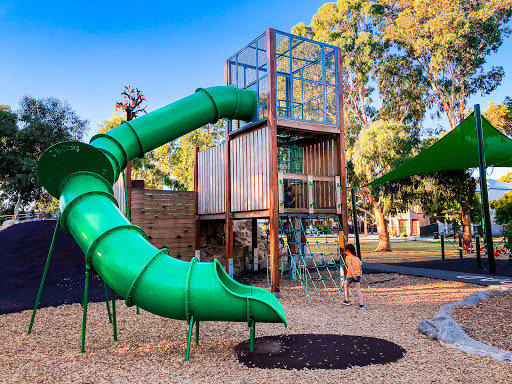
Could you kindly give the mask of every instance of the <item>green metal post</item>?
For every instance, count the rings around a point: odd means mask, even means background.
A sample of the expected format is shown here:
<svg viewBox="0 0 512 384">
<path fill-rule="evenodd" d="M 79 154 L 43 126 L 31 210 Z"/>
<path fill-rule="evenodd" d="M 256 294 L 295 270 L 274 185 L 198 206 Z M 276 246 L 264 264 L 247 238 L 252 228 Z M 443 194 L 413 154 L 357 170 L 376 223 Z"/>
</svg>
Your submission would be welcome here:
<svg viewBox="0 0 512 384">
<path fill-rule="evenodd" d="M 195 341 L 196 345 L 199 345 L 199 322 L 197 319 L 196 324 L 196 336 Z"/>
<path fill-rule="evenodd" d="M 85 343 L 86 321 L 87 314 L 88 294 L 89 282 L 90 266 L 86 263 L 85 281 L 83 298 L 82 302 L 83 308 L 83 319 L 82 326 L 81 341 L 81 345 L 80 352 L 83 353 L 85 348 Z"/>
<path fill-rule="evenodd" d="M 254 350 L 255 331 L 255 320 L 251 319 L 250 322 L 250 352 L 253 352 Z"/>
<path fill-rule="evenodd" d="M 107 292 L 106 285 L 103 279 L 102 280 L 102 284 L 104 292 L 105 300 L 108 313 L 109 318 L 109 322 L 112 323 L 112 318 L 110 309 L 109 300 Z"/>
<path fill-rule="evenodd" d="M 459 241 L 459 257 L 462 258 L 463 258 L 462 240 L 462 237 L 461 232 L 458 233 Z"/>
<path fill-rule="evenodd" d="M 441 238 L 441 252 L 442 260 L 445 260 L 445 255 L 444 238 L 444 234 L 442 233 L 440 234 Z"/>
<path fill-rule="evenodd" d="M 354 231 L 356 246 L 357 257 L 361 259 L 361 254 L 359 238 L 359 234 L 357 218 L 356 203 L 356 189 L 352 187 L 351 191 L 352 201 L 353 219 L 354 227 Z"/>
<path fill-rule="evenodd" d="M 190 315 L 189 326 L 187 341 L 187 345 L 186 352 L 185 361 L 189 361 L 190 348 L 191 342 L 192 331 L 194 323 L 194 319 L 193 315 Z"/>
<path fill-rule="evenodd" d="M 39 290 L 37 295 L 36 300 L 31 319 L 29 327 L 27 334 L 30 334 L 32 329 L 35 318 L 36 312 L 37 311 L 44 284 L 49 267 L 51 256 L 53 252 L 57 234 L 60 221 L 60 217 L 59 215 L 55 228 L 50 247 L 42 277 L 40 284 Z"/>
<path fill-rule="evenodd" d="M 478 235 L 475 235 L 476 242 L 476 246 L 477 262 L 477 267 L 481 267 L 481 259 L 480 242 L 480 235 L 476 234 Z"/>
<path fill-rule="evenodd" d="M 490 274 L 496 274 L 496 268 L 494 256 L 491 221 L 490 215 L 488 193 L 486 175 L 486 166 L 484 148 L 484 143 L 480 107 L 479 103 L 474 106 L 474 111 L 476 123 L 476 129 L 478 149 L 479 159 L 480 187 L 482 202 L 483 218 L 482 223 L 487 251 L 489 266 L 489 270 Z"/>
<path fill-rule="evenodd" d="M 115 294 L 116 294 L 113 288 L 112 289 L 112 313 L 113 327 L 114 341 L 117 341 L 117 330 L 116 315 L 115 300 L 116 302 Z"/>
</svg>

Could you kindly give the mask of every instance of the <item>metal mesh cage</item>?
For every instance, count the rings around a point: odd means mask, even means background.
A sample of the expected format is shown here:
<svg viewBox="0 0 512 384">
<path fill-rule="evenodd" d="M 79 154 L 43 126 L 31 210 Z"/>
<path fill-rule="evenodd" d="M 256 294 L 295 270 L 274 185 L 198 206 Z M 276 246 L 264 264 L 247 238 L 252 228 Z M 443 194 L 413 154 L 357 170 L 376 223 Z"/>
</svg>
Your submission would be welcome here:
<svg viewBox="0 0 512 384">
<path fill-rule="evenodd" d="M 228 60 L 229 80 L 229 84 L 233 84 L 240 88 L 248 89 L 252 89 L 256 92 L 258 99 L 258 110 L 257 114 L 252 122 L 234 121 L 229 123 L 229 131 L 232 132 L 256 121 L 259 121 L 267 117 L 268 113 L 267 69 L 267 61 L 266 32 L 230 58 Z"/>
<path fill-rule="evenodd" d="M 335 47 L 308 39 L 276 31 L 276 52 L 277 116 L 295 120 L 318 122 L 323 124 L 336 125 L 339 120 L 338 89 L 337 80 L 337 64 Z"/>
<path fill-rule="evenodd" d="M 336 51 L 335 47 L 283 32 L 275 31 L 275 58 L 277 93 L 277 116 L 284 118 L 333 125 L 337 125 L 339 120 L 339 94 L 337 74 L 338 73 Z M 252 122 L 234 121 L 229 123 L 229 131 L 231 132 L 264 119 L 268 117 L 267 37 L 266 32 L 228 59 L 228 75 L 229 83 L 245 89 L 252 89 L 257 93 L 258 101 L 258 112 Z"/>
</svg>

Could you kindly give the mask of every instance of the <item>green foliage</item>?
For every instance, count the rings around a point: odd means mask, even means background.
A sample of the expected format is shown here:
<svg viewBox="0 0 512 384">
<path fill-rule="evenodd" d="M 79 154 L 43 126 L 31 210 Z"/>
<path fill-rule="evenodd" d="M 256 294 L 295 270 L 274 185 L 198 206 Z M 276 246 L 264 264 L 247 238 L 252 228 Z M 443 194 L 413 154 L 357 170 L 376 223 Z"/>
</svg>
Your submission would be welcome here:
<svg viewBox="0 0 512 384">
<path fill-rule="evenodd" d="M 210 148 L 220 143 L 224 133 L 223 126 L 223 121 L 220 121 L 214 125 L 209 124 L 185 135 L 148 153 L 141 159 L 137 158 L 133 160 L 132 167 L 132 179 L 140 179 L 145 181 L 145 186 L 150 189 L 161 189 L 165 186 L 175 190 L 193 190 L 193 174 L 194 152 L 195 146 L 199 147 L 200 151 Z M 105 132 L 120 125 L 124 119 L 124 115 L 120 115 L 114 114 L 112 118 L 105 121 L 100 127 L 100 132 Z"/>
<path fill-rule="evenodd" d="M 193 177 L 194 151 L 195 147 L 199 147 L 199 150 L 202 151 L 221 143 L 224 133 L 224 121 L 222 120 L 215 124 L 209 124 L 187 134 L 172 142 L 164 148 L 165 153 L 164 160 L 161 164 L 163 170 L 172 174 L 172 177 L 183 186 L 185 190 L 193 190 Z"/>
<path fill-rule="evenodd" d="M 512 6 L 511 2 L 488 1 L 480 2 L 468 2 L 464 0 L 404 0 L 399 2 L 392 0 L 381 0 L 386 7 L 386 23 L 383 36 L 389 42 L 405 53 L 404 58 L 421 69 L 432 90 L 432 101 L 437 104 L 439 113 L 444 110 L 453 129 L 463 116 L 467 99 L 478 92 L 489 94 L 499 85 L 504 74 L 502 66 L 487 68 L 485 65 L 488 57 L 492 52 L 496 52 L 510 32 L 507 24 L 511 16 Z"/>
<path fill-rule="evenodd" d="M 511 136 L 512 134 L 512 105 L 508 105 L 504 103 L 499 105 L 490 101 L 488 108 L 483 111 L 483 115 L 492 126 L 499 130 L 506 135 Z"/>
<path fill-rule="evenodd" d="M 292 28 L 292 33 L 338 46 L 342 54 L 345 107 L 349 115 L 354 117 L 361 128 L 366 129 L 376 120 L 383 117 L 396 120 L 419 128 L 418 122 L 424 117 L 425 107 L 421 101 L 426 91 L 426 82 L 422 75 L 422 71 L 413 63 L 408 62 L 390 50 L 390 46 L 384 39 L 382 34 L 387 20 L 383 5 L 380 1 L 366 0 L 341 0 L 336 3 L 325 3 L 313 17 L 310 26 L 301 23 Z M 376 90 L 374 84 L 378 84 L 377 90 L 382 102 L 378 107 L 374 104 L 372 96 Z"/>
<path fill-rule="evenodd" d="M 497 224 L 504 225 L 503 233 L 507 239 L 507 243 L 506 246 L 508 249 L 512 249 L 512 192 L 506 192 L 504 196 L 497 200 L 492 200 L 490 203 L 490 207 L 495 210 L 495 221 Z"/>
<path fill-rule="evenodd" d="M 54 98 L 36 99 L 26 95 L 21 101 L 17 115 L 7 111 L 0 111 L 0 167 L 0 190 L 7 205 L 12 205 L 16 202 L 23 204 L 31 203 L 38 198 L 42 191 L 42 187 L 38 183 L 36 174 L 38 159 L 47 148 L 56 143 L 67 140 L 80 140 L 87 129 L 87 121 L 79 118 L 69 104 Z"/>
<path fill-rule="evenodd" d="M 99 125 L 99 133 L 105 133 L 118 126 L 122 124 L 122 122 L 126 120 L 127 118 L 126 113 L 118 114 L 120 113 L 115 112 L 111 118 L 104 121 L 103 124 Z"/>
<path fill-rule="evenodd" d="M 362 186 L 387 173 L 401 164 L 415 154 L 411 139 L 408 133 L 408 127 L 396 121 L 386 121 L 380 120 L 373 123 L 370 127 L 359 134 L 358 139 L 352 148 L 348 150 L 347 156 L 353 165 L 354 175 L 358 184 Z"/>
<path fill-rule="evenodd" d="M 39 199 L 34 203 L 33 208 L 35 211 L 44 212 L 53 212 L 58 211 L 60 210 L 59 205 L 59 201 L 48 193 L 49 192 L 43 192 L 39 197 Z"/>
<path fill-rule="evenodd" d="M 508 183 L 512 183 L 512 172 L 510 172 L 500 178 L 499 181 L 505 182 Z"/>
</svg>

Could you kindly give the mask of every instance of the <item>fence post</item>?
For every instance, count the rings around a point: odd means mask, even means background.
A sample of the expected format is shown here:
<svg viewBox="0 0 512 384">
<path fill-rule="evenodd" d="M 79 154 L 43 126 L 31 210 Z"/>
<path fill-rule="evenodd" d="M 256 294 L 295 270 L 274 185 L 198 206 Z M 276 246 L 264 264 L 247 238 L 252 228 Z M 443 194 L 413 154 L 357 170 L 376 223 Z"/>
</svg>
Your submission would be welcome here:
<svg viewBox="0 0 512 384">
<path fill-rule="evenodd" d="M 445 256 L 444 239 L 444 234 L 442 233 L 440 234 L 441 238 L 441 252 L 442 260 L 445 260 Z"/>
<path fill-rule="evenodd" d="M 477 261 L 477 267 L 481 267 L 481 259 L 480 242 L 480 235 L 476 234 L 478 235 L 475 235 L 476 243 Z"/>
<path fill-rule="evenodd" d="M 462 237 L 461 232 L 458 233 L 459 241 L 459 257 L 462 258 L 463 258 L 463 254 L 462 241 Z"/>
</svg>

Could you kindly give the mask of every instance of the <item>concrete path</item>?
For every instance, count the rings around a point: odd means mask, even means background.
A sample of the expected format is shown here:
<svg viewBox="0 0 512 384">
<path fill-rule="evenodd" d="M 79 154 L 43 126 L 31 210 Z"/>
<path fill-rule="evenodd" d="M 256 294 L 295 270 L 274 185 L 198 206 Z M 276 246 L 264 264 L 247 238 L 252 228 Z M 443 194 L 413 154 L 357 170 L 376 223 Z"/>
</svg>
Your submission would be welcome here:
<svg viewBox="0 0 512 384">
<path fill-rule="evenodd" d="M 487 286 L 496 285 L 512 285 L 512 277 L 507 277 L 495 275 L 479 274 L 472 274 L 460 272 L 433 269 L 406 267 L 387 264 L 362 262 L 363 274 L 365 269 L 375 271 L 397 273 L 408 275 L 427 277 L 454 281 L 465 282 Z"/>
</svg>

